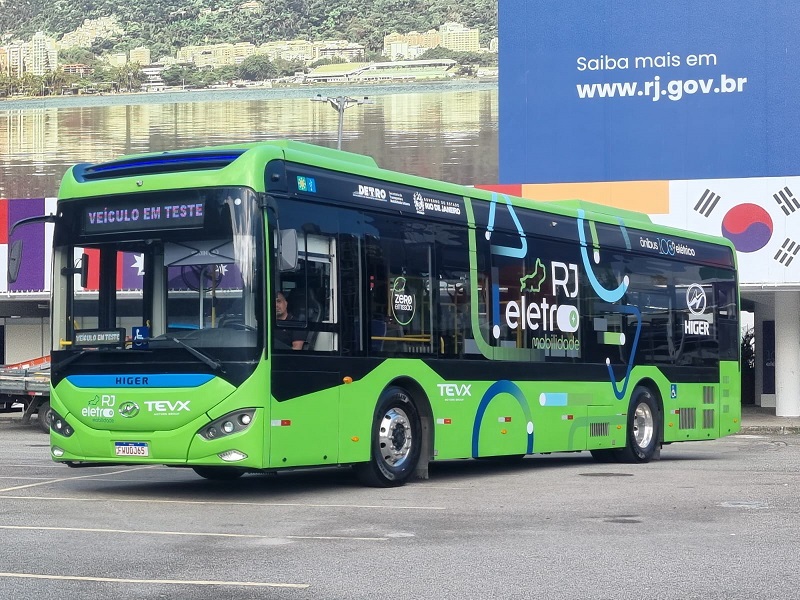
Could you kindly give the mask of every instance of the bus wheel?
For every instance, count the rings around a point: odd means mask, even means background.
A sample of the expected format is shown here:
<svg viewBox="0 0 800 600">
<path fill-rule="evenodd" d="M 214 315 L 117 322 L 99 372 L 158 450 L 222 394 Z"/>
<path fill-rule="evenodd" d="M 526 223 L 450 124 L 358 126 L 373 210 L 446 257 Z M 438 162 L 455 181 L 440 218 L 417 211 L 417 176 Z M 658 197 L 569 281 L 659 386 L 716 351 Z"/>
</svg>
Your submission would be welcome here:
<svg viewBox="0 0 800 600">
<path fill-rule="evenodd" d="M 644 463 L 650 461 L 657 452 L 660 441 L 660 435 L 661 419 L 656 400 L 649 389 L 643 386 L 639 386 L 634 389 L 629 406 L 627 422 L 627 436 L 625 448 L 617 450 L 617 457 L 620 462 L 637 463 Z"/>
<path fill-rule="evenodd" d="M 193 468 L 194 472 L 198 475 L 206 479 L 213 480 L 231 480 L 239 478 L 244 474 L 244 470 L 233 467 L 228 467 L 198 466 Z"/>
<path fill-rule="evenodd" d="M 371 438 L 371 457 L 369 462 L 354 465 L 355 472 L 362 483 L 374 487 L 391 487 L 403 485 L 414 472 L 420 456 L 422 428 L 418 412 L 412 398 L 406 390 L 398 387 L 390 387 L 385 390 L 378 403 L 374 417 Z"/>
<path fill-rule="evenodd" d="M 50 425 L 52 418 L 52 414 L 49 401 L 44 401 L 39 407 L 37 412 L 38 418 L 38 423 L 40 428 L 42 432 L 46 433 L 50 433 Z"/>
</svg>

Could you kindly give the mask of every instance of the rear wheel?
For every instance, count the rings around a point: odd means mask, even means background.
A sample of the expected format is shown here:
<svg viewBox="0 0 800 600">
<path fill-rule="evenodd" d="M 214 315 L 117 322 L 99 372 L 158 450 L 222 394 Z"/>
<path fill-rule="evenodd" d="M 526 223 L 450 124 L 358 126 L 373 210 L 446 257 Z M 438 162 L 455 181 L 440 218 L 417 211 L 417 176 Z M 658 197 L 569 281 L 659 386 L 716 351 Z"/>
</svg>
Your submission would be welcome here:
<svg viewBox="0 0 800 600">
<path fill-rule="evenodd" d="M 52 418 L 52 414 L 49 401 L 45 401 L 40 404 L 37 412 L 38 418 L 38 423 L 41 430 L 45 433 L 50 433 L 50 426 Z"/>
<path fill-rule="evenodd" d="M 641 463 L 650 461 L 658 451 L 660 442 L 661 416 L 656 399 L 648 388 L 643 386 L 639 386 L 634 389 L 629 406 L 627 424 L 627 436 L 625 448 L 617 450 L 617 457 L 620 462 Z"/>
<path fill-rule="evenodd" d="M 355 472 L 362 483 L 374 487 L 391 487 L 403 485 L 414 472 L 419 459 L 421 448 L 421 424 L 418 411 L 409 393 L 404 389 L 397 387 L 391 387 L 386 389 L 379 400 L 374 417 L 371 438 L 371 457 L 369 462 L 354 465 Z"/>
<path fill-rule="evenodd" d="M 244 474 L 244 470 L 233 467 L 198 466 L 193 468 L 194 472 L 198 475 L 206 479 L 213 480 L 231 480 L 239 478 Z"/>
</svg>

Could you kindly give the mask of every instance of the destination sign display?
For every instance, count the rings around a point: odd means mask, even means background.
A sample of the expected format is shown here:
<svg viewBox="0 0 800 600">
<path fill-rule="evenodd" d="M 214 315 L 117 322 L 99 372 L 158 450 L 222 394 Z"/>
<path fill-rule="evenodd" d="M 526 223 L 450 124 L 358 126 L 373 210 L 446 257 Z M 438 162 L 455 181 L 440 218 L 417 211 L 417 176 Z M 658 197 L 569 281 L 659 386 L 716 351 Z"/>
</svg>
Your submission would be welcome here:
<svg viewBox="0 0 800 600">
<path fill-rule="evenodd" d="M 124 347 L 125 341 L 125 329 L 118 329 L 101 330 L 95 329 L 75 331 L 73 343 L 75 347 L 90 347 L 105 346 Z"/>
<path fill-rule="evenodd" d="M 177 201 L 148 199 L 147 201 L 130 201 L 114 202 L 113 206 L 105 205 L 91 205 L 84 208 L 82 216 L 83 234 L 99 234 L 129 231 L 195 228 L 203 227 L 205 216 L 205 204 L 201 201 Z"/>
</svg>

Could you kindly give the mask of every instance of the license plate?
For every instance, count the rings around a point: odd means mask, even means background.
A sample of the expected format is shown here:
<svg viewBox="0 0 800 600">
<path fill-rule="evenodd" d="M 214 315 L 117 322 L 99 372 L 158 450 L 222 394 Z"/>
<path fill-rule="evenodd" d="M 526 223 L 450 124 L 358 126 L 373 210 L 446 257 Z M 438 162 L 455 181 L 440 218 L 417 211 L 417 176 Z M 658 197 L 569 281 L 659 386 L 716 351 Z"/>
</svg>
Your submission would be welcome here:
<svg viewBox="0 0 800 600">
<path fill-rule="evenodd" d="M 149 445 L 145 442 L 115 442 L 115 454 L 118 456 L 141 456 L 145 457 L 149 456 Z"/>
</svg>

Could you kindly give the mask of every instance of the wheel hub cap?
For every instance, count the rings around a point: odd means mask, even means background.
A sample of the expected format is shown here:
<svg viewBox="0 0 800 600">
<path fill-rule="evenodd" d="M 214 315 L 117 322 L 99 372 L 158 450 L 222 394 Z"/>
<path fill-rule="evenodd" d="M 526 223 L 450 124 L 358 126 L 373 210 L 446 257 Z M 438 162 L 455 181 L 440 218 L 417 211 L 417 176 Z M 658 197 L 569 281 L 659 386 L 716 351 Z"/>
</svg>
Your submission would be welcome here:
<svg viewBox="0 0 800 600">
<path fill-rule="evenodd" d="M 391 408 L 384 416 L 381 422 L 379 432 L 379 445 L 383 459 L 389 466 L 398 467 L 408 458 L 412 445 L 412 432 L 407 414 L 401 408 Z"/>
<path fill-rule="evenodd" d="M 650 408 L 647 404 L 643 403 L 638 405 L 634 414 L 633 423 L 633 433 L 636 443 L 639 448 L 645 448 L 650 444 L 654 434 L 654 421 L 653 414 Z"/>
</svg>

